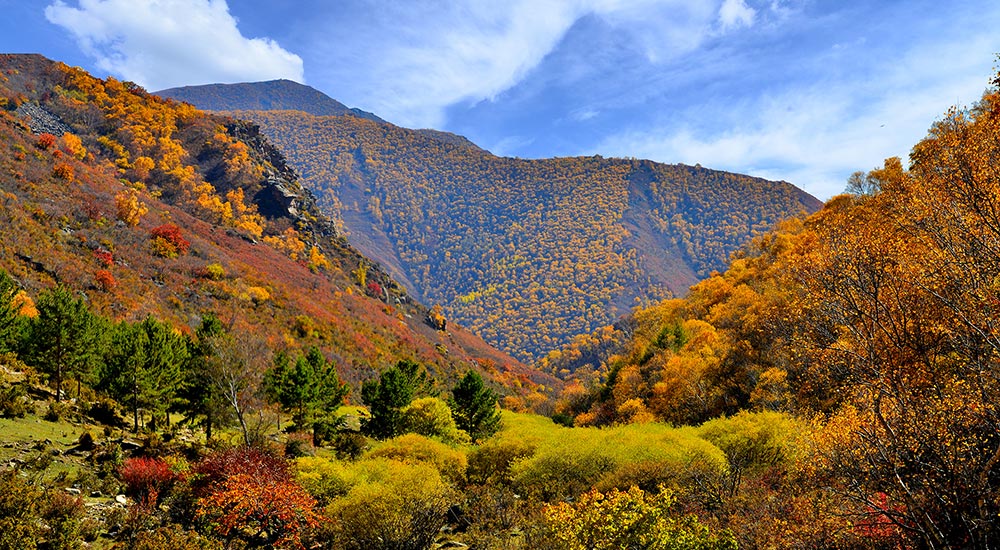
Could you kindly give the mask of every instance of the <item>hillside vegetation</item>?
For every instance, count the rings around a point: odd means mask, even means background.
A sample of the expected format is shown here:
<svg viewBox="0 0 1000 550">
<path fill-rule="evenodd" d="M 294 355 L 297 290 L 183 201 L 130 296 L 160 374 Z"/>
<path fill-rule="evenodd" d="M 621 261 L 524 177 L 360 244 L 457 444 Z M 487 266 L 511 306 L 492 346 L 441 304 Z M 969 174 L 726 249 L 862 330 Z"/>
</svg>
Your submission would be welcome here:
<svg viewBox="0 0 1000 550">
<path fill-rule="evenodd" d="M 229 114 L 257 122 L 295 166 L 326 212 L 340 220 L 352 243 L 384 265 L 390 273 L 426 302 L 442 304 L 446 317 L 466 326 L 493 344 L 525 360 L 532 360 L 580 335 L 612 322 L 635 306 L 686 293 L 689 286 L 724 265 L 730 253 L 783 218 L 818 208 L 818 201 L 790 185 L 696 167 L 600 157 L 529 160 L 496 157 L 464 142 L 355 117 L 318 117 L 303 112 L 239 111 Z"/>
<path fill-rule="evenodd" d="M 746 410 L 790 412 L 815 423 L 814 475 L 834 493 L 878 515 L 886 535 L 902 548 L 985 548 L 997 544 L 1000 485 L 998 470 L 1000 372 L 1000 167 L 1000 95 L 994 87 L 973 108 L 950 110 L 912 150 L 908 170 L 897 157 L 886 160 L 882 168 L 851 176 L 848 194 L 831 199 L 822 210 L 804 220 L 787 221 L 775 232 L 758 238 L 734 258 L 727 270 L 696 285 L 685 299 L 666 301 L 548 355 L 543 365 L 571 381 L 557 407 L 560 420 L 579 425 L 609 425 L 627 422 L 697 423 Z"/>
<path fill-rule="evenodd" d="M 185 104 L 160 100 L 131 83 L 96 79 L 81 71 L 34 56 L 0 56 L 0 170 L 0 217 L 5 228 L 0 235 L 0 265 L 32 299 L 56 284 L 84 293 L 89 309 L 114 320 L 138 320 L 151 315 L 190 335 L 207 312 L 216 315 L 237 330 L 254 332 L 271 350 L 322 348 L 352 384 L 406 357 L 427 365 L 442 380 L 453 379 L 466 368 L 475 368 L 520 395 L 537 386 L 526 377 L 531 371 L 458 327 L 438 331 L 427 322 L 428 309 L 413 301 L 404 289 L 340 238 L 280 156 L 253 125 L 205 114 Z M 365 285 L 357 284 L 358 271 L 366 272 Z"/>
</svg>

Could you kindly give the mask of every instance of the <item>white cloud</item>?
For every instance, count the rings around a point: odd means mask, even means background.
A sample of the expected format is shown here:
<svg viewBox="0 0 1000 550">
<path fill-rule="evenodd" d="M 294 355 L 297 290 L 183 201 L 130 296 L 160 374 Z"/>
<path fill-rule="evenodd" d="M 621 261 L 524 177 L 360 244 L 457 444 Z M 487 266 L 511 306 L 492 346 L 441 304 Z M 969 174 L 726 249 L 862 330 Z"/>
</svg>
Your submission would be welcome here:
<svg viewBox="0 0 1000 550">
<path fill-rule="evenodd" d="M 300 57 L 285 50 L 269 38 L 246 38 L 241 34 L 225 0 L 79 0 L 79 7 L 74 7 L 58 0 L 44 11 L 49 21 L 70 31 L 86 54 L 96 59 L 98 67 L 154 90 L 177 86 L 221 82 L 257 81 L 284 78 L 303 82 L 303 63 Z"/>
<path fill-rule="evenodd" d="M 719 11 L 719 19 L 723 29 L 729 29 L 743 26 L 748 27 L 752 25 L 756 12 L 753 8 L 747 6 L 744 0 L 724 0 L 723 4 Z"/>
<path fill-rule="evenodd" d="M 363 108 L 401 125 L 413 127 L 442 127 L 447 107 L 461 103 L 493 100 L 519 83 L 556 48 L 576 22 L 588 15 L 600 18 L 623 36 L 647 59 L 658 63 L 691 51 L 718 32 L 720 0 L 513 0 L 505 2 L 485 2 L 478 0 L 444 2 L 421 0 L 380 4 L 380 13 L 372 16 L 371 5 L 361 0 L 347 0 L 339 11 L 337 20 L 331 20 L 313 38 L 311 50 L 322 62 L 310 66 L 312 78 L 322 80 L 338 99 Z"/>
<path fill-rule="evenodd" d="M 880 167 L 886 157 L 900 156 L 906 165 L 909 151 L 951 104 L 967 105 L 979 100 L 990 72 L 989 59 L 975 59 L 961 52 L 989 50 L 990 36 L 968 37 L 961 43 L 934 43 L 896 59 L 874 82 L 855 80 L 793 85 L 776 94 L 757 96 L 741 104 L 721 106 L 698 104 L 693 109 L 707 113 L 717 108 L 731 110 L 728 120 L 742 121 L 724 130 L 702 128 L 689 123 L 652 130 L 625 131 L 611 136 L 587 153 L 648 158 L 663 162 L 693 164 L 791 182 L 823 200 L 844 191 L 847 177 L 855 171 Z M 940 58 L 955 59 L 947 68 L 928 61 Z"/>
</svg>

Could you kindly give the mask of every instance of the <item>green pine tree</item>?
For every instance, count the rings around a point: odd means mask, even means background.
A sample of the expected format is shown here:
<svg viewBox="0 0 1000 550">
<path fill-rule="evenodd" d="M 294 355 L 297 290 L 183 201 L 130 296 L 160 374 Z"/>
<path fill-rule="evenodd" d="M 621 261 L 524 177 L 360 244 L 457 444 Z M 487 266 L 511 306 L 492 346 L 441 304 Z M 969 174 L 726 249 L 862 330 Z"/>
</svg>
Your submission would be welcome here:
<svg viewBox="0 0 1000 550">
<path fill-rule="evenodd" d="M 426 373 L 419 364 L 408 360 L 401 360 L 396 365 L 383 372 L 378 379 L 365 381 L 362 386 L 362 399 L 368 408 L 371 416 L 363 423 L 363 430 L 367 434 L 378 439 L 386 439 L 400 435 L 402 428 L 403 410 L 420 390 L 426 392 L 429 386 Z"/>
<path fill-rule="evenodd" d="M 18 313 L 14 301 L 19 291 L 19 285 L 9 274 L 0 269 L 0 353 L 16 350 L 24 319 Z"/>
<path fill-rule="evenodd" d="M 265 373 L 264 384 L 265 389 L 272 401 L 280 404 L 283 410 L 291 414 L 297 430 L 312 431 L 314 443 L 320 443 L 319 431 L 322 426 L 336 423 L 334 416 L 349 391 L 349 386 L 341 381 L 333 363 L 325 358 L 318 348 L 312 346 L 304 356 L 299 356 L 293 363 L 287 353 L 276 356 L 274 366 Z"/>
<path fill-rule="evenodd" d="M 64 376 L 75 375 L 78 382 L 91 371 L 101 353 L 102 330 L 100 325 L 88 309 L 82 297 L 78 297 L 61 285 L 41 293 L 36 304 L 38 315 L 30 325 L 29 362 L 41 371 L 52 375 L 56 392 L 56 401 L 61 401 Z"/>
<path fill-rule="evenodd" d="M 457 426 L 468 433 L 474 441 L 479 441 L 495 434 L 501 428 L 501 416 L 497 407 L 498 397 L 497 393 L 485 386 L 482 378 L 477 372 L 470 370 L 456 385 L 452 391 L 452 397 L 448 402 Z"/>
<path fill-rule="evenodd" d="M 124 322 L 116 326 L 112 335 L 110 348 L 99 376 L 98 387 L 132 410 L 134 429 L 139 430 L 139 410 L 147 410 L 154 416 L 164 416 L 174 402 L 183 381 L 182 365 L 188 360 L 187 341 L 167 324 L 148 317 L 137 325 Z"/>
</svg>

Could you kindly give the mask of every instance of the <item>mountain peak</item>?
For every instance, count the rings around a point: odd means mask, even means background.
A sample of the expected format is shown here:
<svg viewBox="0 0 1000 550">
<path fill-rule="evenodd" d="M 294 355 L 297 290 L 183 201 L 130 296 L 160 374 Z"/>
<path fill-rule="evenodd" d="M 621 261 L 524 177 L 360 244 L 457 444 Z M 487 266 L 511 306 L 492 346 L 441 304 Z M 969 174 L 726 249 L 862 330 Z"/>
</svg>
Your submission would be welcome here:
<svg viewBox="0 0 1000 550">
<path fill-rule="evenodd" d="M 358 109 L 349 107 L 314 88 L 288 79 L 279 79 L 270 81 L 230 84 L 212 84 L 172 88 L 155 92 L 156 95 L 192 104 L 203 110 L 216 111 L 257 110 L 296 110 L 319 116 L 353 116 L 380 122 L 386 122 L 374 114 Z"/>
</svg>

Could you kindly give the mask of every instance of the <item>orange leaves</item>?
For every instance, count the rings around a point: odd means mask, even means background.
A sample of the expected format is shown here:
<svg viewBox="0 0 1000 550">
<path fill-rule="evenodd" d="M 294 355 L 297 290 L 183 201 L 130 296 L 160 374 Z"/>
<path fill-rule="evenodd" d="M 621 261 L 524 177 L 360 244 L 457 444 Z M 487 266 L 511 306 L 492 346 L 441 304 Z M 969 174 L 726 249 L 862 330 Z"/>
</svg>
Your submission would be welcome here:
<svg viewBox="0 0 1000 550">
<path fill-rule="evenodd" d="M 154 254 L 162 257 L 171 258 L 186 254 L 191 244 L 182 235 L 179 227 L 174 224 L 164 224 L 154 228 L 150 232 L 152 239 L 151 246 Z"/>
<path fill-rule="evenodd" d="M 63 134 L 62 138 L 63 146 L 68 153 L 78 160 L 82 160 L 86 159 L 88 154 L 79 137 L 74 134 L 68 132 Z"/>
<path fill-rule="evenodd" d="M 319 525 L 319 516 L 314 510 L 316 502 L 303 488 L 291 479 L 286 461 L 255 448 L 247 447 L 220 452 L 209 456 L 194 468 L 200 477 L 196 479 L 196 492 L 203 495 L 197 502 L 196 517 L 207 522 L 217 534 L 229 540 L 240 539 L 254 546 L 300 549 L 304 548 L 301 540 L 306 531 Z"/>
<path fill-rule="evenodd" d="M 97 287 L 106 292 L 113 290 L 117 286 L 117 282 L 112 272 L 106 269 L 100 269 L 94 272 L 94 279 Z"/>
<path fill-rule="evenodd" d="M 216 533 L 228 539 L 239 538 L 246 540 L 262 540 L 274 548 L 304 548 L 301 539 L 306 530 L 319 526 L 319 516 L 314 510 L 316 502 L 302 487 L 291 481 L 262 480 L 246 474 L 236 474 L 226 479 L 208 496 L 198 500 L 197 517 L 209 521 Z"/>
<path fill-rule="evenodd" d="M 54 167 L 53 171 L 53 175 L 58 178 L 64 180 L 69 181 L 73 181 L 75 173 L 73 167 L 67 163 L 59 163 Z"/>
</svg>

